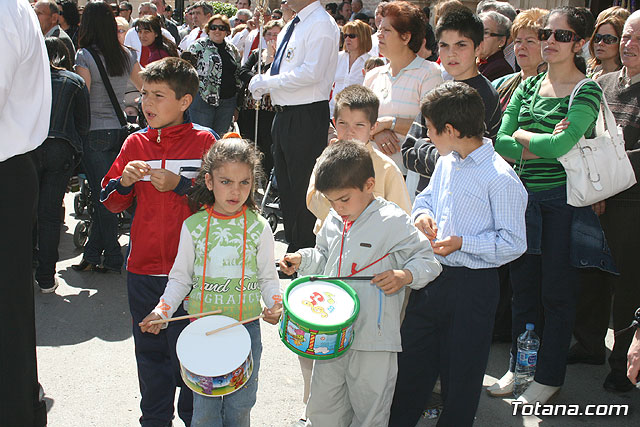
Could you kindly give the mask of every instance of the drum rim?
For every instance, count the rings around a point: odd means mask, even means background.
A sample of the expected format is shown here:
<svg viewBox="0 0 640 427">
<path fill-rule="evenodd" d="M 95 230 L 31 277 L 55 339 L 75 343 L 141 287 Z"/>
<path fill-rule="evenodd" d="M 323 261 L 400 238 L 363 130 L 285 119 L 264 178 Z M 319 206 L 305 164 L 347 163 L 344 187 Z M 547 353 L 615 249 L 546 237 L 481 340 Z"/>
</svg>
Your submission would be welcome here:
<svg viewBox="0 0 640 427">
<path fill-rule="evenodd" d="M 317 324 L 297 316 L 291 309 L 288 303 L 288 298 L 291 291 L 296 286 L 303 283 L 309 282 L 311 277 L 323 278 L 328 276 L 303 276 L 292 281 L 287 287 L 283 300 L 283 306 L 288 317 L 305 326 L 310 329 L 323 331 L 330 330 L 339 330 L 351 326 L 355 321 L 359 314 L 360 304 L 359 298 L 356 291 L 349 285 L 345 281 L 333 279 L 322 281 L 334 284 L 341 288 L 351 296 L 354 300 L 354 307 L 353 312 L 349 318 L 342 323 L 330 325 L 325 325 Z"/>
</svg>

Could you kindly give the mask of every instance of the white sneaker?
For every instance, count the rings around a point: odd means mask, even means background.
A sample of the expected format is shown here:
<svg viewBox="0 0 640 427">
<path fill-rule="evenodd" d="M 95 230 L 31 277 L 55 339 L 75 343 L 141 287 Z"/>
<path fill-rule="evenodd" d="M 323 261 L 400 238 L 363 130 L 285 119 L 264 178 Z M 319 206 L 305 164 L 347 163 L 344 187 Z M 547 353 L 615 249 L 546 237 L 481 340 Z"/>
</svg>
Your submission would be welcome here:
<svg viewBox="0 0 640 427">
<path fill-rule="evenodd" d="M 307 425 L 307 421 L 304 419 L 299 419 L 299 420 L 292 424 L 291 427 L 304 427 Z"/>
<path fill-rule="evenodd" d="M 501 397 L 513 395 L 515 375 L 515 372 L 507 371 L 502 378 L 492 385 L 487 388 L 487 392 L 490 396 L 497 397 Z"/>
<path fill-rule="evenodd" d="M 59 282 L 57 278 L 58 277 L 54 277 L 54 282 L 53 286 L 48 288 L 44 288 L 40 287 L 40 289 L 41 293 L 46 294 L 50 293 L 54 293 L 58 286 L 59 286 Z"/>
<path fill-rule="evenodd" d="M 561 387 L 550 386 L 541 384 L 535 381 L 533 381 L 521 396 L 516 400 L 526 404 L 531 403 L 538 402 L 543 405 L 560 390 Z"/>
</svg>

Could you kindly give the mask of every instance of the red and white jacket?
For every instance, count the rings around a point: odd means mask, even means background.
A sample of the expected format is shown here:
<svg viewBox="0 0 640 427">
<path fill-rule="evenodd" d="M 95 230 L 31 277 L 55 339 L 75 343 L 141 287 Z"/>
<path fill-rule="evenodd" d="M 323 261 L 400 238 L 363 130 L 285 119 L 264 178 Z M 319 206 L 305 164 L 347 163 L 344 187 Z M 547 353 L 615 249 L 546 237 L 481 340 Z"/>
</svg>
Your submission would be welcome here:
<svg viewBox="0 0 640 427">
<path fill-rule="evenodd" d="M 191 215 L 187 202 L 186 194 L 197 175 L 204 155 L 215 141 L 214 133 L 209 129 L 189 122 L 182 124 L 160 129 L 147 128 L 131 135 L 126 139 L 120 152 L 102 182 L 101 202 L 112 212 L 121 212 L 131 206 L 135 198 L 137 202 L 131 233 L 127 270 L 132 273 L 144 275 L 168 275 L 176 257 L 182 224 L 185 219 Z M 163 168 L 180 175 L 182 179 L 175 190 L 160 193 L 151 183 L 148 175 L 130 187 L 123 187 L 120 182 L 123 170 L 129 162 L 135 160 L 145 161 L 152 169 Z"/>
</svg>

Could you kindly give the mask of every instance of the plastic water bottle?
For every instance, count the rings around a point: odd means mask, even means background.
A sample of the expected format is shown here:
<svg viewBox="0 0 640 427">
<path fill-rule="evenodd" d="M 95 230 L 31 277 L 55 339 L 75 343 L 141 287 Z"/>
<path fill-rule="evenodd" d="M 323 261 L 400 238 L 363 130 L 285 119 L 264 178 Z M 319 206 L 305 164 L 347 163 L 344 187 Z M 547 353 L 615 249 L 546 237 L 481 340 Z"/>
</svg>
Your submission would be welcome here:
<svg viewBox="0 0 640 427">
<path fill-rule="evenodd" d="M 515 370 L 514 395 L 516 398 L 522 395 L 534 378 L 536 368 L 538 351 L 540 344 L 540 340 L 534 331 L 534 323 L 526 323 L 526 331 L 519 336 L 517 342 L 517 353 Z"/>
</svg>

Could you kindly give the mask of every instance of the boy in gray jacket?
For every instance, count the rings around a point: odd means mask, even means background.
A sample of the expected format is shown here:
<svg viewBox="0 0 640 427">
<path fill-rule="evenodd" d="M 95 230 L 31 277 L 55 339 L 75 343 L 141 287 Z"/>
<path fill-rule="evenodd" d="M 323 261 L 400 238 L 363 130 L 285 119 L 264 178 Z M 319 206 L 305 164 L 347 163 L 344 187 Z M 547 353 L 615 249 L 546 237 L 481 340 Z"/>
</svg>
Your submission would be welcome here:
<svg viewBox="0 0 640 427">
<path fill-rule="evenodd" d="M 317 162 L 315 186 L 330 201 L 332 208 L 316 239 L 316 246 L 286 255 L 280 264 L 283 271 L 289 275 L 298 269 L 301 274 L 323 274 L 333 276 L 374 276 L 371 282 L 345 280 L 357 293 L 360 300 L 360 313 L 354 325 L 354 340 L 350 350 L 338 358 L 316 361 L 313 373 L 310 396 L 307 408 L 308 425 L 316 427 L 363 426 L 387 426 L 397 373 L 397 352 L 401 351 L 400 328 L 400 315 L 406 286 L 416 289 L 422 288 L 437 277 L 442 268 L 435 258 L 428 239 L 413 226 L 408 215 L 395 204 L 373 196 L 375 181 L 372 160 L 366 147 L 361 142 L 341 141 L 326 148 Z"/>
</svg>

